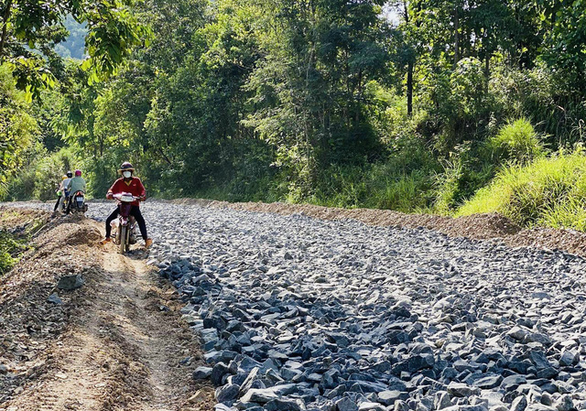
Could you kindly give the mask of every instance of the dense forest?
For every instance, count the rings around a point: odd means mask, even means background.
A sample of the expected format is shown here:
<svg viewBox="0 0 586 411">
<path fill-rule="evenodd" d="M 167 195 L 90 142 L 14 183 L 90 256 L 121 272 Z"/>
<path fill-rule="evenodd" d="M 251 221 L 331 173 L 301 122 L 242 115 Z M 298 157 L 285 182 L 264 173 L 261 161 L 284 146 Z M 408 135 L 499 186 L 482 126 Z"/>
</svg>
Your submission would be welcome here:
<svg viewBox="0 0 586 411">
<path fill-rule="evenodd" d="M 402 211 L 453 214 L 498 211 L 527 226 L 538 224 L 586 229 L 586 154 L 582 147 L 586 133 L 586 4 L 581 0 L 419 0 L 415 1 L 347 0 L 224 0 L 64 1 L 48 9 L 38 0 L 0 0 L 0 192 L 2 199 L 51 199 L 60 176 L 68 169 L 82 168 L 94 197 L 103 197 L 122 161 L 132 161 L 150 194 L 162 197 L 202 197 L 241 201 L 292 201 L 335 206 L 386 208 Z M 68 60 L 57 53 L 69 36 L 66 20 L 76 21 L 74 42 L 86 33 L 84 54 Z"/>
</svg>

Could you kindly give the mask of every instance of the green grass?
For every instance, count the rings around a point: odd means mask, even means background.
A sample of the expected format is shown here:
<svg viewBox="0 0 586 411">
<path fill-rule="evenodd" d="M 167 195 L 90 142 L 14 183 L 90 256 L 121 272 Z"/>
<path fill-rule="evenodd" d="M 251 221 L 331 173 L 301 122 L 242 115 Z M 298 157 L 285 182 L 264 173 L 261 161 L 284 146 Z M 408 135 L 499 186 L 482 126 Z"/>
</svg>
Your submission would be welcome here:
<svg viewBox="0 0 586 411">
<path fill-rule="evenodd" d="M 534 159 L 544 155 L 545 151 L 539 136 L 535 131 L 530 122 L 526 118 L 522 118 L 503 126 L 496 135 L 488 140 L 488 145 L 490 149 L 496 156 L 502 160 L 512 160 L 521 164 L 526 164 Z"/>
<path fill-rule="evenodd" d="M 5 231 L 0 231 L 0 275 L 4 274 L 10 270 L 18 260 L 18 255 L 27 249 L 26 241 L 19 239 Z"/>
<path fill-rule="evenodd" d="M 363 167 L 330 167 L 321 174 L 318 185 L 313 195 L 305 201 L 315 204 L 330 207 L 388 209 L 405 212 L 427 209 L 432 203 L 434 176 L 430 170 L 419 170 L 409 171 L 397 169 L 393 163 L 382 163 Z"/>
<path fill-rule="evenodd" d="M 496 212 L 510 218 L 517 223 L 525 227 L 542 226 L 557 228 L 570 228 L 586 232 L 586 152 L 580 148 L 570 154 L 559 153 L 548 158 L 540 158 L 525 166 L 519 165 L 509 166 L 499 173 L 490 185 L 481 189 L 457 211 L 456 215 L 461 216 L 479 213 Z"/>
</svg>

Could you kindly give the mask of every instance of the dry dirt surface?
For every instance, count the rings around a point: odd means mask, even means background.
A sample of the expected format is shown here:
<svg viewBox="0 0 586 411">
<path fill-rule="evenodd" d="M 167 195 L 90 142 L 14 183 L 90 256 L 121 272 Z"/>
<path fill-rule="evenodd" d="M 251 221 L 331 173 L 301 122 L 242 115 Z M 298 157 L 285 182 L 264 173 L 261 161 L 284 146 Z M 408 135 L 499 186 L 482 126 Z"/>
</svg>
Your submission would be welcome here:
<svg viewBox="0 0 586 411">
<path fill-rule="evenodd" d="M 212 410 L 215 403 L 211 386 L 194 382 L 191 377 L 193 369 L 202 364 L 200 347 L 186 323 L 181 322 L 181 302 L 176 291 L 143 262 L 147 253 L 137 248 L 128 256 L 119 255 L 112 244 L 105 247 L 96 244 L 101 237 L 100 226 L 92 220 L 69 217 L 50 220 L 48 215 L 41 212 L 0 207 L 0 227 L 15 232 L 37 230 L 33 237 L 33 248 L 27 252 L 15 268 L 0 279 L 0 411 L 75 410 L 199 411 Z M 67 275 L 81 275 L 85 285 L 72 291 L 59 290 L 56 285 L 61 277 Z"/>
</svg>

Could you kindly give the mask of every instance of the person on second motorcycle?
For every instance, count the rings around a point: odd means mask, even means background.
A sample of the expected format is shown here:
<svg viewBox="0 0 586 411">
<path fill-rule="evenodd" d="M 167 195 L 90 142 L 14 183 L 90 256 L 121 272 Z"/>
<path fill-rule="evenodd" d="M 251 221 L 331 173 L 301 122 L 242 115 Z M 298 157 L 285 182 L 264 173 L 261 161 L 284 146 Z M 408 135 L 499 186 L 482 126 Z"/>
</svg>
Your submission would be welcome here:
<svg viewBox="0 0 586 411">
<path fill-rule="evenodd" d="M 62 180 L 59 184 L 56 193 L 58 198 L 54 207 L 54 211 L 53 213 L 55 216 L 61 203 L 61 201 L 64 201 L 63 195 L 64 196 L 65 187 L 63 186 L 63 182 L 68 178 L 66 175 L 62 175 Z"/>
<path fill-rule="evenodd" d="M 75 177 L 70 179 L 66 187 L 66 191 L 68 194 L 67 208 L 66 213 L 69 214 L 71 210 L 72 197 L 78 192 L 80 191 L 85 194 L 86 190 L 86 182 L 82 177 L 82 173 L 79 169 L 75 171 Z"/>
<path fill-rule="evenodd" d="M 67 171 L 66 176 L 66 177 L 62 182 L 63 191 L 64 199 L 64 208 L 66 209 L 68 205 L 69 192 L 68 189 L 69 184 L 73 177 L 73 173 L 71 171 Z"/>
<path fill-rule="evenodd" d="M 114 199 L 114 194 L 129 193 L 138 198 L 135 202 L 131 203 L 132 207 L 130 213 L 135 219 L 138 224 L 141 234 L 145 242 L 145 248 L 149 248 L 152 244 L 152 239 L 148 238 L 147 233 L 146 224 L 139 207 L 139 201 L 144 201 L 146 198 L 146 191 L 140 179 L 133 176 L 134 169 L 131 163 L 125 161 L 118 170 L 123 176 L 116 180 L 109 190 L 106 196 L 107 199 Z M 112 241 L 111 234 L 111 223 L 118 215 L 120 210 L 119 205 L 106 220 L 106 237 L 100 244 L 105 244 Z"/>
</svg>

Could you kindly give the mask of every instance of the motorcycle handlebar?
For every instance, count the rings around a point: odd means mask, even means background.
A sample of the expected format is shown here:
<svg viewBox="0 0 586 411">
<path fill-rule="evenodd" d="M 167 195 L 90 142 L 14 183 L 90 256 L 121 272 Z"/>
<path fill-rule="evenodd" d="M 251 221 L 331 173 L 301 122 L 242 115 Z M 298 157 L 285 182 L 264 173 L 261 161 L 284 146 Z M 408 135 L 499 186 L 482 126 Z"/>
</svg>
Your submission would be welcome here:
<svg viewBox="0 0 586 411">
<path fill-rule="evenodd" d="M 132 197 L 132 200 L 130 201 L 125 201 L 124 202 L 143 201 L 144 201 L 144 197 L 140 196 L 136 196 L 129 194 L 120 193 L 118 194 L 112 194 L 111 197 L 119 201 L 124 201 L 120 198 L 124 197 Z"/>
</svg>

